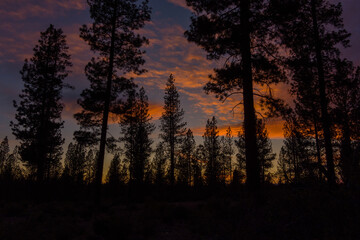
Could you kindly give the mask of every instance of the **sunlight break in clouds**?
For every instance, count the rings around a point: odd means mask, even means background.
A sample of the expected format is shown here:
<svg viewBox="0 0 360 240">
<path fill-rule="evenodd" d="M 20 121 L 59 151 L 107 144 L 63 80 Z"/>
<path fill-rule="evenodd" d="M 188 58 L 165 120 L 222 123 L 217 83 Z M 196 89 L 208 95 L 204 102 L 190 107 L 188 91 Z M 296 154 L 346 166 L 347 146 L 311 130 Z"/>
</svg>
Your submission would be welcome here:
<svg viewBox="0 0 360 240">
<path fill-rule="evenodd" d="M 269 138 L 274 139 L 280 139 L 284 138 L 283 133 L 283 121 L 278 121 L 268 120 L 264 122 L 269 135 Z M 218 126 L 219 136 L 225 136 L 226 134 L 227 129 L 230 127 L 232 131 L 232 135 L 233 137 L 237 137 L 238 136 L 238 132 L 242 130 L 242 125 L 240 124 L 230 124 L 228 125 L 222 125 Z M 203 136 L 203 135 L 205 131 L 205 126 L 203 127 L 196 127 L 192 129 L 193 132 L 195 136 Z"/>
</svg>

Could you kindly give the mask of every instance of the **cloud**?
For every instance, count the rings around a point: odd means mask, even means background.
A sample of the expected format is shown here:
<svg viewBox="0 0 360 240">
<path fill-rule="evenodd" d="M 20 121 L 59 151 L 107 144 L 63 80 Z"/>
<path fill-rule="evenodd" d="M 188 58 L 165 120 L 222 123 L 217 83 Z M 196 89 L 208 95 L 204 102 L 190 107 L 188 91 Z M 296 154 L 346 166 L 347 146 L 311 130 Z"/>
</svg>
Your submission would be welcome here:
<svg viewBox="0 0 360 240">
<path fill-rule="evenodd" d="M 79 105 L 75 99 L 68 99 L 64 101 L 64 107 L 62 115 L 62 118 L 67 121 L 75 121 L 74 116 L 75 113 L 78 113 L 82 111 L 82 107 Z M 158 120 L 161 116 L 163 111 L 163 106 L 157 103 L 154 103 L 150 102 L 149 105 L 149 113 L 152 118 L 152 121 Z M 119 120 L 119 116 L 111 114 L 109 116 L 109 124 L 118 124 Z"/>
<path fill-rule="evenodd" d="M 32 17 L 42 17 L 40 18 L 48 17 L 52 17 L 55 15 L 64 14 L 64 11 L 71 10 L 85 10 L 87 6 L 86 1 L 80 0 L 47 0 L 43 1 L 25 0 L 4 0 L 0 2 L 0 19 L 4 19 L 23 20 Z"/>
<path fill-rule="evenodd" d="M 192 10 L 188 5 L 187 7 L 186 0 L 167 0 L 168 2 L 173 3 L 173 4 L 189 10 L 192 11 Z"/>
<path fill-rule="evenodd" d="M 151 116 L 153 121 L 154 120 L 158 120 L 161 116 L 164 110 L 162 105 L 155 103 L 150 103 L 149 106 L 149 113 Z"/>
<path fill-rule="evenodd" d="M 208 80 L 208 75 L 212 72 L 213 64 L 211 61 L 207 60 L 205 52 L 203 51 L 193 43 L 189 43 L 183 35 L 185 29 L 179 25 L 172 25 L 160 22 L 153 22 L 153 25 L 148 25 L 145 30 L 139 32 L 150 39 L 150 44 L 145 49 L 147 52 L 145 56 L 146 63 L 144 67 L 150 71 L 140 76 L 134 76 L 148 86 L 156 86 L 160 89 L 164 88 L 164 83 L 171 73 L 175 76 L 177 86 L 180 88 L 202 88 Z"/>
</svg>

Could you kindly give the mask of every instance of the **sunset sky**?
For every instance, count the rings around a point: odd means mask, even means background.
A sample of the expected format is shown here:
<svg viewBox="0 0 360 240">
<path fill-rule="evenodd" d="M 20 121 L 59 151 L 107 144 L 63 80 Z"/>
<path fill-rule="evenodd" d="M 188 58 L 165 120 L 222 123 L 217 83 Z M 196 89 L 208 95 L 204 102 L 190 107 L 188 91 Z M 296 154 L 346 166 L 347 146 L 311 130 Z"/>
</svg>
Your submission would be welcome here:
<svg viewBox="0 0 360 240">
<path fill-rule="evenodd" d="M 206 60 L 205 52 L 194 44 L 189 42 L 184 38 L 183 33 L 189 26 L 191 13 L 184 0 L 149 0 L 152 8 L 152 19 L 141 32 L 145 36 L 150 39 L 150 45 L 144 48 L 147 52 L 145 56 L 146 61 L 145 68 L 149 71 L 135 79 L 137 84 L 144 87 L 149 97 L 154 122 L 158 125 L 158 119 L 161 115 L 165 82 L 170 74 L 174 74 L 177 86 L 181 96 L 181 103 L 185 111 L 185 120 L 196 135 L 201 136 L 207 119 L 214 115 L 219 120 L 218 125 L 220 129 L 225 129 L 229 126 L 235 127 L 234 134 L 242 123 L 241 109 L 237 109 L 234 114 L 230 111 L 239 99 L 234 98 L 225 103 L 219 102 L 214 96 L 205 94 L 203 88 L 213 67 L 218 63 Z M 63 113 L 65 124 L 63 134 L 66 139 L 66 145 L 71 141 L 74 130 L 79 129 L 72 115 L 78 111 L 79 107 L 76 102 L 82 90 L 87 87 L 89 83 L 84 74 L 84 67 L 93 54 L 86 43 L 79 38 L 79 29 L 82 24 L 90 23 L 89 12 L 86 0 L 0 0 L 0 108 L 1 115 L 0 124 L 0 139 L 8 135 L 13 147 L 15 143 L 8 123 L 14 118 L 15 110 L 12 105 L 12 101 L 17 99 L 23 85 L 19 72 L 22 67 L 25 58 L 29 58 L 34 54 L 32 50 L 40 36 L 40 31 L 44 31 L 52 22 L 57 28 L 61 27 L 66 35 L 74 66 L 66 82 L 75 86 L 75 90 L 65 90 L 64 95 L 65 107 Z M 344 56 L 358 64 L 360 63 L 360 0 L 343 0 L 345 26 L 348 31 L 352 33 L 351 42 L 352 47 L 343 51 Z M 278 120 L 272 120 L 267 122 L 269 132 L 272 139 L 279 139 L 273 141 L 274 149 L 278 153 L 282 136 L 282 123 Z M 291 103 L 285 86 L 276 86 L 277 96 L 284 97 Z M 119 130 L 117 125 L 111 125 L 111 131 L 115 136 Z M 158 135 L 157 130 L 154 137 Z"/>
</svg>

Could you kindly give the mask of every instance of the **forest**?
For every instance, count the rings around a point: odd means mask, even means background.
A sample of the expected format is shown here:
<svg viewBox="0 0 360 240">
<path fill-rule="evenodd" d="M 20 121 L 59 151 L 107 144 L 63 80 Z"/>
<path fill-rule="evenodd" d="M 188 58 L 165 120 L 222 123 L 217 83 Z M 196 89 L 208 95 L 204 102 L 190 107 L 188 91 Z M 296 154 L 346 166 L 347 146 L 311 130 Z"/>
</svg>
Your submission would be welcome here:
<svg viewBox="0 0 360 240">
<path fill-rule="evenodd" d="M 16 113 L 9 125 L 18 145 L 11 150 L 8 137 L 4 136 L 0 144 L 0 239 L 352 239 L 359 239 L 360 199 L 360 66 L 342 56 L 343 49 L 351 48 L 350 35 L 343 23 L 342 4 L 327 0 L 186 0 L 187 6 L 192 10 L 191 23 L 182 36 L 205 51 L 207 59 L 221 64 L 214 68 L 202 90 L 222 103 L 235 96 L 242 112 L 241 129 L 237 133 L 229 126 L 224 136 L 219 134 L 218 115 L 208 119 L 202 137 L 202 142 L 197 141 L 184 118 L 189 113 L 183 110 L 177 85 L 176 75 L 170 74 L 164 87 L 162 111 L 158 127 L 154 124 L 145 87 L 135 83 L 136 77 L 153 70 L 144 68 L 146 53 L 143 49 L 151 41 L 140 32 L 151 20 L 152 11 L 148 0 L 86 0 L 92 22 L 81 27 L 78 33 L 92 54 L 84 70 L 89 88 L 83 89 L 77 101 L 80 110 L 73 116 L 78 125 L 71 143 L 64 147 L 63 91 L 74 87 L 65 81 L 74 66 L 69 50 L 66 33 L 52 24 L 42 32 L 30 58 L 26 59 L 20 71 L 23 87 L 13 105 Z M 267 128 L 267 119 L 277 118 L 283 121 L 284 141 L 278 156 L 274 153 Z M 274 94 L 274 85 L 287 84 L 292 100 L 290 104 Z M 104 159 L 111 159 L 109 169 L 104 168 Z M 156 127 L 160 134 L 154 137 Z M 109 128 L 110 121 L 115 128 Z"/>
</svg>

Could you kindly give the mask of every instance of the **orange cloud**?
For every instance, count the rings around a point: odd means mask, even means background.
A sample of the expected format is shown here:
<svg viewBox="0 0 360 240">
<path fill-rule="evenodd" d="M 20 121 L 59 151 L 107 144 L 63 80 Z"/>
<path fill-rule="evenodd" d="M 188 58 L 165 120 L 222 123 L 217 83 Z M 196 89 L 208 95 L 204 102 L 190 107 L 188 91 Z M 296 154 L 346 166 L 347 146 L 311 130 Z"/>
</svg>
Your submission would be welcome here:
<svg viewBox="0 0 360 240">
<path fill-rule="evenodd" d="M 153 23 L 144 30 L 139 30 L 140 33 L 149 38 L 150 42 L 149 46 L 145 47 L 147 54 L 144 56 L 146 61 L 145 68 L 149 70 L 148 72 L 139 76 L 130 75 L 140 81 L 145 85 L 152 86 L 156 86 L 160 89 L 164 89 L 166 81 L 171 72 L 175 76 L 177 88 L 202 88 L 204 84 L 208 81 L 208 76 L 211 72 L 214 64 L 210 61 L 206 59 L 206 53 L 203 51 L 193 43 L 189 43 L 183 35 L 185 29 L 179 25 L 165 25 L 162 23 Z"/>
<path fill-rule="evenodd" d="M 75 101 L 71 100 L 65 102 L 63 111 L 62 116 L 63 119 L 69 121 L 75 121 L 74 117 L 74 114 L 82 111 L 82 110 L 81 106 Z M 155 103 L 149 103 L 149 113 L 151 116 L 153 121 L 158 119 L 160 118 L 163 111 L 163 106 L 159 104 Z M 109 116 L 109 124 L 118 124 L 119 122 L 119 116 L 110 113 Z"/>
<path fill-rule="evenodd" d="M 149 106 L 149 113 L 151 116 L 153 121 L 154 120 L 158 120 L 161 116 L 164 110 L 162 105 L 154 103 L 150 103 Z"/>
</svg>

